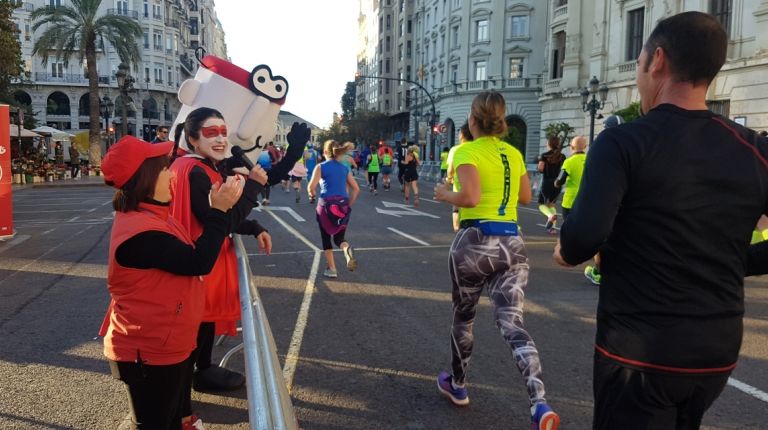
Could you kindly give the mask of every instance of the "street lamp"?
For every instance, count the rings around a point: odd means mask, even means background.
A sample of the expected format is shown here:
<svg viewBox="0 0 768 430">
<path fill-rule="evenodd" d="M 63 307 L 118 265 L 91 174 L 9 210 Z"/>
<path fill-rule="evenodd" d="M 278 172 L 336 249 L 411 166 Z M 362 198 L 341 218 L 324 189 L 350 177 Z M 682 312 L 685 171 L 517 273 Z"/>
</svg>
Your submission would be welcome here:
<svg viewBox="0 0 768 430">
<path fill-rule="evenodd" d="M 150 79 L 148 76 L 145 80 L 145 84 L 147 95 L 145 99 L 143 100 L 142 105 L 147 117 L 148 121 L 148 128 L 145 134 L 145 140 L 150 141 L 152 138 L 152 132 L 151 123 L 153 115 L 155 111 L 153 108 L 150 98 L 151 98 L 151 94 L 149 89 Z"/>
<path fill-rule="evenodd" d="M 608 94 L 609 89 L 605 83 L 601 85 L 596 76 L 594 76 L 589 82 L 589 88 L 584 87 L 581 92 L 583 111 L 590 113 L 590 129 L 589 144 L 592 144 L 594 137 L 594 125 L 597 112 L 603 108 Z M 595 96 L 599 94 L 599 101 Z M 591 94 L 591 100 L 589 97 Z"/>
<path fill-rule="evenodd" d="M 108 95 L 105 95 L 100 101 L 99 105 L 101 114 L 105 119 L 105 124 L 104 129 L 106 133 L 106 149 L 108 150 L 111 142 L 110 137 L 109 124 L 109 120 L 114 108 L 114 103 Z"/>
<path fill-rule="evenodd" d="M 118 89 L 121 95 L 122 121 L 122 136 L 127 135 L 127 104 L 126 100 L 128 96 L 128 92 L 133 90 L 133 84 L 136 80 L 129 74 L 129 66 L 121 62 L 115 75 L 116 77 Z"/>
<path fill-rule="evenodd" d="M 434 157 L 435 141 L 434 143 L 435 137 L 431 131 L 437 118 L 434 100 L 432 96 L 424 86 L 417 82 L 409 79 L 393 78 L 377 76 L 369 76 L 361 75 L 360 72 L 356 72 L 355 77 L 356 81 L 367 78 L 401 82 L 406 82 L 416 86 L 423 91 L 429 98 L 431 105 L 431 114 L 429 124 L 430 133 L 431 137 L 430 142 L 430 151 L 432 156 Z M 418 122 L 415 127 L 417 136 L 416 143 L 418 145 Z"/>
</svg>

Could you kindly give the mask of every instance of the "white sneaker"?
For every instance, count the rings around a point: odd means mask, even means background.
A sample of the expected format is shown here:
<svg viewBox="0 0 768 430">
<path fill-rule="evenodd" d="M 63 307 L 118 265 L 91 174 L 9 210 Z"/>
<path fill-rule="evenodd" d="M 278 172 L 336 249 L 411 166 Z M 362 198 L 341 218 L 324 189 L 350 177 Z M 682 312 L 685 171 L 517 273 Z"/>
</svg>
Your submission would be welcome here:
<svg viewBox="0 0 768 430">
<path fill-rule="evenodd" d="M 324 276 L 330 278 L 336 278 L 338 277 L 337 272 L 338 271 L 328 268 L 326 268 L 323 273 Z"/>
</svg>

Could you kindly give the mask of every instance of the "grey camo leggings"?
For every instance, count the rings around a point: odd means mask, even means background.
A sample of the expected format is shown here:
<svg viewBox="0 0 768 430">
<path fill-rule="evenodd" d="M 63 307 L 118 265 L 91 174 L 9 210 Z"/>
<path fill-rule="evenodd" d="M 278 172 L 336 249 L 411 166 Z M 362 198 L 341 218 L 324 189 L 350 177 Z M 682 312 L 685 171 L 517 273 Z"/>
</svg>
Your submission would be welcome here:
<svg viewBox="0 0 768 430">
<path fill-rule="evenodd" d="M 477 304 L 484 287 L 486 287 L 492 306 L 497 325 L 503 337 L 510 347 L 517 366 L 524 379 L 531 404 L 545 400 L 545 391 L 541 376 L 541 366 L 537 349 L 531 337 L 524 327 L 523 314 L 524 290 L 527 284 L 529 271 L 527 254 L 522 238 L 518 236 L 484 236 L 479 229 L 472 227 L 459 230 L 452 244 L 449 256 L 449 266 L 452 283 L 453 317 L 451 337 L 452 367 L 454 382 L 461 385 L 465 380 L 474 343 L 473 328 Z"/>
</svg>

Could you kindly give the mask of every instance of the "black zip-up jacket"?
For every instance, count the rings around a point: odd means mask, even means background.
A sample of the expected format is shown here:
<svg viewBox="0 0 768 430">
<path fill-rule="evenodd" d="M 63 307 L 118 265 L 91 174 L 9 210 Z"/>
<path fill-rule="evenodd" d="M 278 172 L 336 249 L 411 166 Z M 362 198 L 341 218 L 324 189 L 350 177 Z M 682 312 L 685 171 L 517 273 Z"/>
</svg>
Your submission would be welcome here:
<svg viewBox="0 0 768 430">
<path fill-rule="evenodd" d="M 690 111 L 666 104 L 655 107 L 644 118 L 601 132 L 589 152 L 578 197 L 561 231 L 561 256 L 570 264 L 581 264 L 600 250 L 602 276 L 597 313 L 596 347 L 598 352 L 625 365 L 661 371 L 687 373 L 726 372 L 735 366 L 741 344 L 744 303 L 743 281 L 750 238 L 759 217 L 768 212 L 768 143 L 752 131 L 708 111 Z"/>
</svg>

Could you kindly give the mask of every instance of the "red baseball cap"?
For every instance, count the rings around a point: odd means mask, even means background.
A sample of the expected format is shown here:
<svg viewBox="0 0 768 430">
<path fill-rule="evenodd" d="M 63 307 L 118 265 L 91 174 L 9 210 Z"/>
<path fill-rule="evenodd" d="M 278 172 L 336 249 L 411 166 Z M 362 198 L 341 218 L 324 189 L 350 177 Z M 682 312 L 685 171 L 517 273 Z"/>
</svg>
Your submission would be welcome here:
<svg viewBox="0 0 768 430">
<path fill-rule="evenodd" d="M 102 161 L 101 168 L 104 174 L 105 183 L 120 189 L 137 171 L 146 159 L 162 156 L 168 156 L 173 149 L 174 141 L 161 142 L 153 144 L 129 135 L 122 138 L 110 148 Z"/>
</svg>

